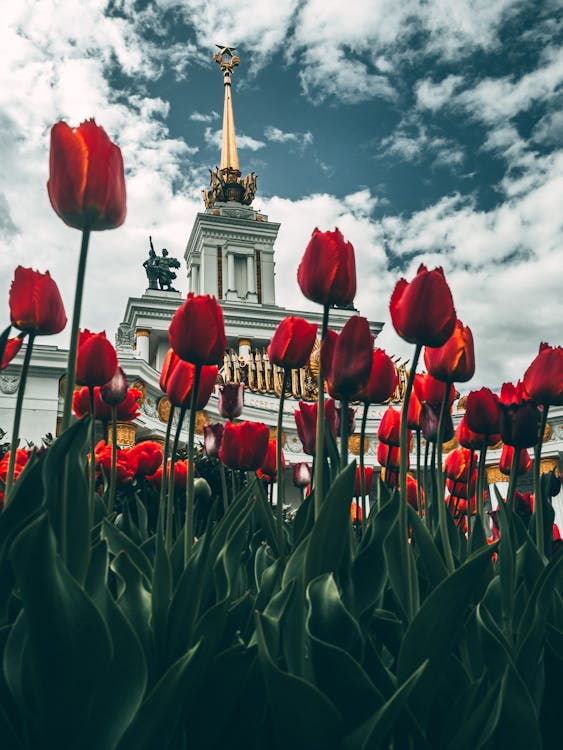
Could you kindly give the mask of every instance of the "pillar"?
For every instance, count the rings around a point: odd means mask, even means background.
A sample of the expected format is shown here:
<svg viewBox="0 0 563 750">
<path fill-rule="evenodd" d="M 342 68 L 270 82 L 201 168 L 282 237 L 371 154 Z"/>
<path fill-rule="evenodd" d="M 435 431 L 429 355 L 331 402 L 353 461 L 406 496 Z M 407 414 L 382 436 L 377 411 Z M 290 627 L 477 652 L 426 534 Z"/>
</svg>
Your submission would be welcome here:
<svg viewBox="0 0 563 750">
<path fill-rule="evenodd" d="M 138 328 L 136 331 L 136 356 L 144 361 L 148 363 L 149 361 L 149 331 L 146 329 Z"/>
</svg>

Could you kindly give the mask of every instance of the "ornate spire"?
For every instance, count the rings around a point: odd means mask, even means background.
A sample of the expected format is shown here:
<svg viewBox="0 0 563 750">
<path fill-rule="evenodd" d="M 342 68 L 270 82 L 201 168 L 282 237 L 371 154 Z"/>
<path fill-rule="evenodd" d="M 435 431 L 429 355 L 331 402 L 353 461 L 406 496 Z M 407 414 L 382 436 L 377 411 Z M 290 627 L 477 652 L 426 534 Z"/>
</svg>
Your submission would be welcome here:
<svg viewBox="0 0 563 750">
<path fill-rule="evenodd" d="M 247 205 L 251 204 L 256 192 L 256 176 L 253 171 L 242 180 L 239 168 L 231 90 L 231 77 L 235 68 L 240 62 L 239 57 L 234 54 L 235 47 L 217 45 L 220 51 L 214 55 L 214 59 L 219 65 L 224 76 L 224 103 L 221 160 L 220 167 L 210 171 L 210 188 L 203 191 L 206 208 L 210 208 L 217 202 L 235 202 Z"/>
</svg>

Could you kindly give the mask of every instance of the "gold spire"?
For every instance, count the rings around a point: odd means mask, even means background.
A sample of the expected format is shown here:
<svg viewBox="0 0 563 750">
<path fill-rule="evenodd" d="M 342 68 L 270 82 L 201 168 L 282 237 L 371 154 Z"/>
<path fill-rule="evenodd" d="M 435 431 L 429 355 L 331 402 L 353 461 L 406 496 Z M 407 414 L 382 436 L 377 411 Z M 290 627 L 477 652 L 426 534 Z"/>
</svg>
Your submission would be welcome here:
<svg viewBox="0 0 563 750">
<path fill-rule="evenodd" d="M 253 171 L 242 179 L 239 168 L 231 90 L 231 77 L 235 67 L 239 65 L 240 59 L 234 53 L 235 47 L 217 45 L 220 51 L 214 55 L 214 59 L 219 65 L 224 75 L 224 105 L 222 138 L 221 163 L 220 167 L 210 171 L 210 188 L 203 191 L 206 208 L 211 209 L 216 203 L 233 202 L 249 206 L 252 202 L 256 193 L 257 177 Z"/>
<path fill-rule="evenodd" d="M 219 65 L 224 75 L 224 104 L 221 159 L 220 168 L 225 169 L 239 170 L 234 119 L 231 90 L 231 77 L 235 67 L 240 63 L 239 57 L 233 54 L 235 49 L 228 46 L 217 45 L 221 51 L 214 56 L 214 59 Z"/>
</svg>

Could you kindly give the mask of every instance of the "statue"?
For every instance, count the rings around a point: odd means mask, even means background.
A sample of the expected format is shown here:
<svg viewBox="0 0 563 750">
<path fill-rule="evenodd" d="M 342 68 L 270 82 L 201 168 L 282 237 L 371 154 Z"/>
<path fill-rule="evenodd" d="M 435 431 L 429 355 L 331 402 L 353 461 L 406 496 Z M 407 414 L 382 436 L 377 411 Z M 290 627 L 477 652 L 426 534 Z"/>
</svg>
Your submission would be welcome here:
<svg viewBox="0 0 563 750">
<path fill-rule="evenodd" d="M 176 268 L 180 268 L 180 263 L 176 258 L 168 257 L 168 252 L 165 247 L 162 251 L 162 255 L 158 256 L 155 251 L 152 240 L 152 236 L 149 237 L 150 246 L 148 259 L 144 261 L 143 265 L 145 269 L 149 283 L 149 289 L 153 290 L 168 291 L 178 291 L 171 286 L 173 281 L 178 275 L 171 269 Z"/>
</svg>

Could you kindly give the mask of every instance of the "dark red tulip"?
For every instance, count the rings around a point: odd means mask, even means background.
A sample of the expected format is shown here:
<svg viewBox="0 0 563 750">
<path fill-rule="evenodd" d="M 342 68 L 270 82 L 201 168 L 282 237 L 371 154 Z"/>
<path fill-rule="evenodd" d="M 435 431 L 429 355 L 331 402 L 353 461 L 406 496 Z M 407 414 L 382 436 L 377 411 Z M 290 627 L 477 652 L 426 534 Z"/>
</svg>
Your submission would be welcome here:
<svg viewBox="0 0 563 750">
<path fill-rule="evenodd" d="M 504 444 L 520 448 L 526 448 L 534 446 L 540 438 L 541 412 L 534 402 L 528 400 L 522 382 L 519 381 L 516 386 L 510 383 L 503 384 L 500 396 L 500 433 Z"/>
<path fill-rule="evenodd" d="M 398 386 L 399 381 L 397 371 L 392 359 L 386 354 L 384 350 L 376 348 L 372 354 L 372 364 L 368 383 L 357 394 L 358 399 L 366 403 L 383 403 L 389 399 L 393 394 Z"/>
<path fill-rule="evenodd" d="M 421 411 L 420 424 L 422 435 L 429 442 L 436 442 L 438 439 L 438 431 L 441 408 L 441 404 L 429 402 L 423 402 Z M 454 430 L 452 417 L 450 411 L 446 410 L 443 417 L 443 441 L 447 443 L 454 435 Z"/>
<path fill-rule="evenodd" d="M 29 459 L 30 455 L 29 451 L 19 448 L 16 451 L 14 474 L 14 480 L 18 478 Z M 0 461 L 0 480 L 5 486 L 7 479 L 7 475 L 9 467 L 10 451 L 7 451 Z"/>
<path fill-rule="evenodd" d="M 393 292 L 390 303 L 390 312 L 393 325 L 400 337 L 411 343 L 433 347 L 441 347 L 453 333 L 457 318 L 450 289 L 445 279 L 442 267 L 430 271 L 421 263 L 415 278 L 410 283 L 401 278 Z"/>
<path fill-rule="evenodd" d="M 426 368 L 431 376 L 441 381 L 448 382 L 466 382 L 473 377 L 475 370 L 475 362 L 473 336 L 469 327 L 464 326 L 461 321 L 457 320 L 452 334 L 441 347 L 426 347 L 424 351 L 424 360 Z"/>
<path fill-rule="evenodd" d="M 181 361 L 172 348 L 170 348 L 165 356 L 162 366 L 159 382 L 160 387 L 163 392 L 166 393 L 168 381 L 176 365 Z"/>
<path fill-rule="evenodd" d="M 262 423 L 246 421 L 237 424 L 229 421 L 225 426 L 219 452 L 219 458 L 229 468 L 236 469 L 257 470 L 263 463 L 268 449 L 269 435 L 268 427 Z"/>
<path fill-rule="evenodd" d="M 245 387 L 243 383 L 229 383 L 219 387 L 218 404 L 218 411 L 220 416 L 225 419 L 232 420 L 238 418 L 242 413 L 244 406 L 244 393 Z"/>
<path fill-rule="evenodd" d="M 0 366 L 0 370 L 5 369 L 8 365 L 15 357 L 18 353 L 21 348 L 23 341 L 20 337 L 16 337 L 7 340 Z"/>
<path fill-rule="evenodd" d="M 166 393 L 172 405 L 181 407 L 184 406 L 190 409 L 191 405 L 195 372 L 195 364 L 180 360 L 172 372 L 168 380 Z M 207 404 L 214 390 L 216 383 L 218 371 L 217 365 L 211 366 L 202 366 L 201 369 L 196 408 L 201 409 Z"/>
<path fill-rule="evenodd" d="M 322 305 L 336 305 L 347 308 L 353 302 L 356 292 L 356 274 L 354 250 L 351 244 L 345 241 L 339 230 L 322 232 L 316 228 L 306 249 L 298 269 L 297 275 L 298 283 L 305 297 Z"/>
<path fill-rule="evenodd" d="M 414 391 L 421 404 L 428 402 L 435 404 L 441 405 L 447 387 L 448 389 L 448 401 L 447 405 L 450 409 L 456 396 L 456 391 L 453 384 L 448 385 L 429 374 L 416 374 L 414 380 Z"/>
<path fill-rule="evenodd" d="M 140 415 L 139 406 L 138 402 L 142 395 L 141 391 L 135 388 L 129 388 L 125 399 L 116 406 L 116 419 L 120 422 L 126 422 L 131 421 Z M 89 387 L 83 387 L 73 393 L 73 411 L 79 418 L 90 413 Z M 101 399 L 100 391 L 100 387 L 96 386 L 94 389 L 94 411 L 96 419 L 107 422 L 111 421 L 111 407 Z"/>
<path fill-rule="evenodd" d="M 474 432 L 485 435 L 491 435 L 500 433 L 500 410 L 499 397 L 488 388 L 482 388 L 479 390 L 470 392 L 467 397 L 464 417 L 468 428 Z"/>
<path fill-rule="evenodd" d="M 224 425 L 218 422 L 216 423 L 209 423 L 204 426 L 204 449 L 208 458 L 217 458 L 219 454 L 219 450 L 224 429 Z"/>
<path fill-rule="evenodd" d="M 391 406 L 389 406 L 382 416 L 378 429 L 377 436 L 380 441 L 390 445 L 400 446 L 400 428 L 401 412 Z M 410 445 L 412 438 L 412 434 L 409 430 L 408 440 Z"/>
<path fill-rule="evenodd" d="M 415 430 L 420 428 L 420 422 L 422 407 L 422 405 L 413 387 L 410 396 L 407 417 L 407 424 L 409 428 Z"/>
<path fill-rule="evenodd" d="M 115 406 L 123 402 L 127 398 L 128 386 L 126 377 L 122 368 L 118 367 L 113 377 L 108 382 L 101 386 L 100 391 L 100 397 L 105 403 L 111 406 Z"/>
<path fill-rule="evenodd" d="M 174 462 L 174 485 L 175 489 L 180 489 L 185 490 L 187 482 L 187 460 L 182 460 Z M 151 483 L 155 488 L 160 489 L 163 477 L 163 464 L 151 475 L 146 477 L 147 481 Z M 170 464 L 167 465 L 166 472 L 166 480 L 168 483 L 168 478 L 170 474 Z"/>
<path fill-rule="evenodd" d="M 523 380 L 524 389 L 530 399 L 545 406 L 554 405 L 563 405 L 563 347 L 553 347 L 541 342 L 538 355 L 525 372 Z"/>
<path fill-rule="evenodd" d="M 127 454 L 127 458 L 130 464 L 135 466 L 136 470 L 135 472 L 137 476 L 146 476 L 153 475 L 154 473 L 162 463 L 163 459 L 163 452 L 160 444 L 155 441 L 145 440 L 128 449 Z"/>
<path fill-rule="evenodd" d="M 301 462 L 293 465 L 293 485 L 299 488 L 303 488 L 311 484 L 312 478 L 312 468 L 305 462 Z"/>
<path fill-rule="evenodd" d="M 298 369 L 304 366 L 309 359 L 315 342 L 317 331 L 317 324 L 310 324 L 304 319 L 300 317 L 289 316 L 282 320 L 275 332 L 268 348 L 268 356 L 271 362 L 283 368 Z"/>
<path fill-rule="evenodd" d="M 348 417 L 348 422 L 347 431 L 349 435 L 353 434 L 355 429 L 355 423 L 356 409 L 352 407 L 348 407 L 347 413 Z M 335 434 L 340 435 L 342 424 L 342 407 L 335 407 L 335 412 L 336 416 L 335 423 Z M 326 415 L 326 408 L 325 413 Z"/>
<path fill-rule="evenodd" d="M 456 438 L 459 444 L 466 448 L 474 450 L 480 450 L 485 446 L 491 446 L 496 444 L 501 440 L 500 433 L 488 435 L 477 433 L 469 429 L 467 425 L 466 414 L 464 414 L 458 425 L 456 432 Z"/>
<path fill-rule="evenodd" d="M 371 491 L 373 482 L 373 477 L 374 471 L 373 467 L 367 466 L 364 469 L 365 487 L 365 491 L 368 496 Z M 356 469 L 354 495 L 357 497 L 361 495 L 361 471 L 359 465 Z"/>
<path fill-rule="evenodd" d="M 407 503 L 416 510 L 418 509 L 418 485 L 416 480 L 409 474 L 407 474 Z M 390 471 L 385 473 L 385 480 L 390 487 L 399 487 L 399 471 Z M 423 494 L 421 490 L 421 500 L 423 503 Z"/>
<path fill-rule="evenodd" d="M 93 333 L 86 329 L 80 331 L 79 335 L 76 365 L 76 384 L 86 386 L 102 386 L 112 378 L 118 366 L 117 356 L 113 346 L 106 337 L 105 331 L 98 333 Z"/>
<path fill-rule="evenodd" d="M 226 341 L 223 314 L 221 308 L 214 297 L 209 295 L 196 295 L 190 292 L 185 303 L 177 310 L 169 326 L 169 340 L 172 348 L 180 358 L 193 364 L 206 365 L 221 365 L 226 349 Z"/>
<path fill-rule="evenodd" d="M 387 468 L 392 471 L 398 471 L 400 467 L 400 450 L 399 446 L 387 444 L 383 442 L 378 442 L 376 457 L 378 462 L 382 467 Z M 408 468 L 410 460 L 407 454 L 407 468 Z"/>
<path fill-rule="evenodd" d="M 137 469 L 137 463 L 131 458 L 129 461 L 127 449 L 123 450 L 117 449 L 116 474 L 117 485 L 124 485 L 130 482 L 135 476 Z M 104 471 L 106 479 L 109 478 L 112 464 L 112 446 L 102 440 L 95 446 L 95 458 L 97 466 Z"/>
<path fill-rule="evenodd" d="M 515 450 L 518 450 L 510 445 L 505 444 L 502 449 L 499 461 L 499 470 L 504 474 L 508 476 L 510 475 L 512 462 Z M 532 460 L 527 450 L 524 448 L 519 450 L 517 475 L 521 475 L 526 473 L 532 468 Z"/>
<path fill-rule="evenodd" d="M 374 338 L 370 331 L 369 324 L 366 318 L 355 315 L 346 322 L 340 334 L 329 330 L 323 341 L 321 349 L 321 360 L 329 392 L 332 397 L 341 400 L 349 400 L 368 384 L 373 360 L 373 342 Z"/>
<path fill-rule="evenodd" d="M 277 477 L 277 441 L 275 438 L 268 441 L 268 446 L 265 458 L 260 467 L 257 471 L 257 475 L 268 482 L 275 482 Z M 282 451 L 282 467 L 285 468 L 285 459 Z"/>
<path fill-rule="evenodd" d="M 77 128 L 72 128 L 64 122 L 58 122 L 51 128 L 50 173 L 47 189 L 52 207 L 62 220 L 69 226 L 80 229 L 103 230 L 115 228 L 123 224 L 126 214 L 126 199 L 124 173 L 121 151 L 109 138 L 102 127 L 97 125 L 93 119 L 81 123 Z"/>
<path fill-rule="evenodd" d="M 62 299 L 57 286 L 48 272 L 42 273 L 18 265 L 16 269 L 9 293 L 10 316 L 12 325 L 22 331 L 39 335 L 49 335 L 56 334 L 63 330 L 66 325 L 67 319 Z"/>
<path fill-rule="evenodd" d="M 316 428 L 318 409 L 318 402 L 310 403 L 299 401 L 299 408 L 294 411 L 294 416 L 298 435 L 303 447 L 304 452 L 310 455 L 315 455 L 316 449 Z M 337 431 L 337 423 L 338 417 L 334 400 L 328 398 L 324 405 L 326 425 L 330 430 L 333 436 L 336 437 Z"/>
<path fill-rule="evenodd" d="M 341 409 L 338 408 L 334 399 L 330 398 L 325 400 L 324 405 L 325 423 L 335 439 L 340 432 L 341 424 Z M 353 432 L 354 428 L 354 421 L 355 411 L 350 407 L 348 412 L 349 422 L 349 432 Z"/>
</svg>

